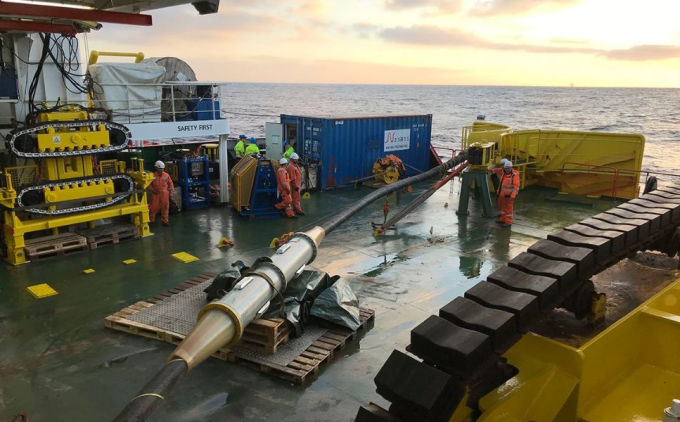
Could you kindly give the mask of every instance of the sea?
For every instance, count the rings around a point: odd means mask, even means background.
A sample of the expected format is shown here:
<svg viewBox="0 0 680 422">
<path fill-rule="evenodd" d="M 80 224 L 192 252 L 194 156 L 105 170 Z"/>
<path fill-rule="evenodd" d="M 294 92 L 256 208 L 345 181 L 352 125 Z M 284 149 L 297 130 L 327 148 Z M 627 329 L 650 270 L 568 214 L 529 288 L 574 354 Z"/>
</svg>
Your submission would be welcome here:
<svg viewBox="0 0 680 422">
<path fill-rule="evenodd" d="M 264 122 L 278 122 L 279 114 L 300 114 L 314 116 L 332 116 L 422 114 L 433 114 L 432 143 L 439 146 L 459 147 L 462 127 L 470 124 L 480 115 L 484 115 L 487 121 L 508 125 L 515 129 L 551 129 L 585 131 L 601 131 L 642 134 L 646 139 L 643 169 L 655 175 L 664 182 L 680 183 L 680 89 L 652 88 L 605 88 L 482 86 L 290 84 L 270 83 L 231 83 L 222 87 L 222 110 L 230 120 L 230 133 L 260 137 L 264 136 Z"/>
</svg>

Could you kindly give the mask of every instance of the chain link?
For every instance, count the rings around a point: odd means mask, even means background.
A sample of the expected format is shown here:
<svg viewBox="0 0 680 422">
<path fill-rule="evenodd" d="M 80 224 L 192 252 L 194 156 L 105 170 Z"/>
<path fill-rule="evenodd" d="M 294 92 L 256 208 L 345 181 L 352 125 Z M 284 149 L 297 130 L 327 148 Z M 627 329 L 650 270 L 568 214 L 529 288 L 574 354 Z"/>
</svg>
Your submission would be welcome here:
<svg viewBox="0 0 680 422">
<path fill-rule="evenodd" d="M 36 214 L 45 215 L 60 215 L 80 212 L 103 208 L 114 204 L 130 196 L 134 191 L 134 180 L 129 176 L 121 174 L 116 175 L 79 179 L 72 179 L 61 182 L 48 183 L 37 185 L 22 189 L 17 196 L 16 202 L 19 208 L 23 207 L 22 196 L 29 191 L 42 190 L 46 188 L 50 188 L 76 184 L 87 183 L 123 179 L 128 180 L 129 184 L 128 190 L 121 195 L 112 198 L 112 200 L 100 203 L 68 208 L 52 210 L 39 208 L 25 208 L 25 211 Z"/>
<path fill-rule="evenodd" d="M 116 123 L 103 120 L 82 120 L 84 121 L 64 122 L 50 122 L 41 124 L 19 131 L 12 133 L 9 139 L 10 148 L 15 155 L 26 158 L 52 158 L 69 157 L 118 151 L 127 148 L 131 138 L 131 133 L 126 126 Z M 108 129 L 116 129 L 122 131 L 126 137 L 125 142 L 121 145 L 90 149 L 62 151 L 46 152 L 27 152 L 19 151 L 14 144 L 17 138 L 26 134 L 30 134 L 51 128 L 77 128 L 103 125 Z"/>
</svg>

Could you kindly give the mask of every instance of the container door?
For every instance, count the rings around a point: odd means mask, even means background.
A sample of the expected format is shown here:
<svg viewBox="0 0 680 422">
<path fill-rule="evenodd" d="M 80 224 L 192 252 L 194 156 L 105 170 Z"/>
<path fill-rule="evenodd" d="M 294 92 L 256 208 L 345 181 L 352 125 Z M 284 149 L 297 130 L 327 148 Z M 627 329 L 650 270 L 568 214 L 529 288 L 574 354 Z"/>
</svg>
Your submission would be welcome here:
<svg viewBox="0 0 680 422">
<path fill-rule="evenodd" d="M 278 160 L 282 159 L 282 150 L 283 125 L 279 123 L 269 123 L 265 123 L 266 149 L 268 158 Z"/>
</svg>

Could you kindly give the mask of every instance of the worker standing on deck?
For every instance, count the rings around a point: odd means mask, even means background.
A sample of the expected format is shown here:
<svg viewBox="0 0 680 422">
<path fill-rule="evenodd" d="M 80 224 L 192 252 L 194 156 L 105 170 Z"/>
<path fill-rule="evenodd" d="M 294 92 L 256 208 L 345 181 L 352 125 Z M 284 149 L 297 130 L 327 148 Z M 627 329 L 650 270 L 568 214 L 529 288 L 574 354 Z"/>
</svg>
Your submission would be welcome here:
<svg viewBox="0 0 680 422">
<path fill-rule="evenodd" d="M 296 152 L 295 151 L 293 147 L 287 139 L 285 142 L 284 140 L 284 147 L 285 151 L 283 155 L 284 158 L 289 159 L 290 159 L 292 154 Z"/>
<path fill-rule="evenodd" d="M 154 180 L 151 183 L 150 188 L 152 195 L 152 199 L 149 205 L 149 214 L 150 222 L 153 223 L 159 211 L 161 214 L 161 221 L 163 225 L 169 225 L 169 201 L 174 192 L 174 186 L 170 176 L 164 171 L 165 163 L 159 160 L 155 164 Z"/>
<path fill-rule="evenodd" d="M 505 227 L 510 227 L 513 221 L 514 207 L 514 201 L 517 196 L 520 186 L 519 173 L 514 169 L 511 161 L 502 158 L 500 167 L 490 170 L 499 177 L 500 181 L 497 193 L 498 201 L 498 205 L 500 212 L 499 220 L 497 222 L 501 224 Z"/>
<path fill-rule="evenodd" d="M 239 136 L 239 139 L 234 148 L 234 151 L 237 158 L 240 158 L 244 156 L 245 152 L 245 147 L 246 135 L 243 134 Z"/>
<path fill-rule="evenodd" d="M 281 201 L 274 206 L 278 210 L 284 210 L 285 217 L 294 218 L 295 214 L 292 208 L 291 185 L 287 167 L 289 161 L 285 158 L 281 158 L 279 162 L 280 166 L 277 170 L 277 187 Z"/>
<path fill-rule="evenodd" d="M 291 187 L 292 205 L 293 203 L 294 212 L 299 215 L 304 215 L 303 211 L 301 207 L 301 184 L 302 180 L 301 171 L 298 164 L 299 157 L 297 153 L 293 152 L 291 155 L 289 164 L 287 165 L 287 169 L 290 181 Z"/>
<path fill-rule="evenodd" d="M 251 136 L 250 141 L 250 142 L 247 146 L 245 152 L 248 155 L 259 155 L 260 151 L 258 146 L 256 142 L 256 138 Z"/>
</svg>

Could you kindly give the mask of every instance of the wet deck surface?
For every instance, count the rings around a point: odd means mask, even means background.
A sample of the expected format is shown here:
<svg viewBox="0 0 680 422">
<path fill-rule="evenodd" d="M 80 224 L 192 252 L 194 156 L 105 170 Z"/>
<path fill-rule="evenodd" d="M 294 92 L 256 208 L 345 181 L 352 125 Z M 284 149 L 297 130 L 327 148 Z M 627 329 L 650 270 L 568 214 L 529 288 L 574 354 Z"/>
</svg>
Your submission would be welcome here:
<svg viewBox="0 0 680 422">
<path fill-rule="evenodd" d="M 308 215 L 296 220 L 246 220 L 234 217 L 229 208 L 215 208 L 171 216 L 171 227 L 153 226 L 154 237 L 102 247 L 92 251 L 38 261 L 20 267 L 0 266 L 0 420 L 8 420 L 21 410 L 32 420 L 110 420 L 160 367 L 172 349 L 170 345 L 104 329 L 103 318 L 128 305 L 168 289 L 200 273 L 221 271 L 237 258 L 249 262 L 272 251 L 267 247 L 273 236 L 303 228 L 370 191 L 364 188 L 317 194 L 303 203 Z M 399 230 L 378 240 L 373 238 L 370 221 L 381 222 L 383 201 L 372 205 L 325 238 L 314 266 L 349 278 L 363 306 L 377 310 L 375 325 L 360 341 L 345 348 L 338 359 L 324 369 L 312 384 L 302 388 L 239 366 L 211 359 L 183 378 L 152 420 L 253 420 L 318 421 L 353 420 L 360 404 L 370 401 L 383 402 L 375 392 L 373 378 L 394 347 L 403 350 L 408 343 L 411 328 L 546 234 L 613 206 L 613 201 L 599 200 L 588 206 L 554 201 L 555 191 L 535 188 L 522 191 L 516 203 L 516 223 L 509 231 L 488 220 L 473 203 L 469 218 L 457 217 L 457 181 L 453 194 L 447 185 L 399 225 Z M 59 292 L 58 296 L 37 300 L 25 291 L 26 286 L 46 282 Z M 183 265 L 169 255 L 183 250 L 199 257 L 200 261 Z M 222 235 L 236 242 L 232 249 L 215 248 Z M 121 261 L 133 257 L 138 263 L 124 266 Z M 92 267 L 97 273 L 83 276 L 81 270 Z M 402 195 L 401 204 L 418 192 Z"/>
</svg>

